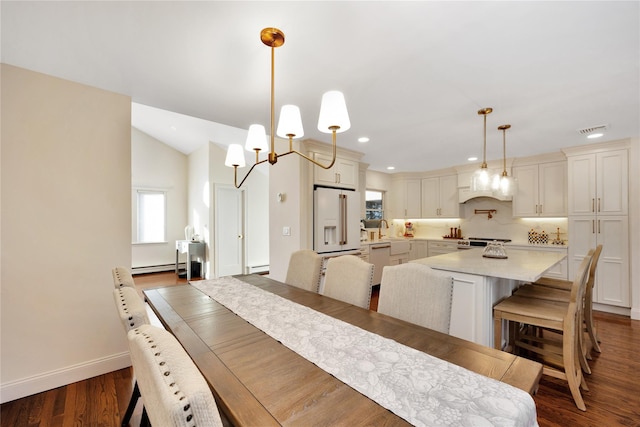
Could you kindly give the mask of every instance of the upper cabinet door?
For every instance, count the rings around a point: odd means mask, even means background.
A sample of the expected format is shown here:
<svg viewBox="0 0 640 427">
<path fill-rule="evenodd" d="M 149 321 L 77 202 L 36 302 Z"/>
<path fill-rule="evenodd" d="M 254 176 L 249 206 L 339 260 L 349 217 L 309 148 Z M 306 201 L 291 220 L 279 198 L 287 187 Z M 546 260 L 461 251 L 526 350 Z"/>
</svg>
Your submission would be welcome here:
<svg viewBox="0 0 640 427">
<path fill-rule="evenodd" d="M 517 191 L 514 195 L 512 205 L 514 217 L 534 217 L 538 216 L 539 205 L 538 198 L 538 165 L 530 165 L 526 166 L 513 167 L 513 175 L 517 182 Z"/>
<path fill-rule="evenodd" d="M 568 157 L 569 173 L 568 179 L 569 197 L 569 215 L 628 215 L 628 153 L 626 149 Z"/>
<path fill-rule="evenodd" d="M 331 168 L 327 169 L 314 165 L 314 182 L 317 184 L 343 188 L 357 189 L 359 171 L 358 162 L 338 157 L 336 157 L 335 163 Z M 325 165 L 331 163 L 331 155 L 321 154 L 315 153 L 315 160 Z"/>
<path fill-rule="evenodd" d="M 460 218 L 460 208 L 458 190 L 458 179 L 457 175 L 451 175 L 449 176 L 444 176 L 440 177 L 440 216 L 447 218 Z"/>
<path fill-rule="evenodd" d="M 567 165 L 565 161 L 559 162 L 544 163 L 539 165 L 539 208 L 540 216 L 549 217 L 563 217 L 567 216 Z"/>
<path fill-rule="evenodd" d="M 596 157 L 596 211 L 598 215 L 627 215 L 628 211 L 628 154 L 627 150 L 617 150 L 615 151 L 598 153 Z"/>
</svg>

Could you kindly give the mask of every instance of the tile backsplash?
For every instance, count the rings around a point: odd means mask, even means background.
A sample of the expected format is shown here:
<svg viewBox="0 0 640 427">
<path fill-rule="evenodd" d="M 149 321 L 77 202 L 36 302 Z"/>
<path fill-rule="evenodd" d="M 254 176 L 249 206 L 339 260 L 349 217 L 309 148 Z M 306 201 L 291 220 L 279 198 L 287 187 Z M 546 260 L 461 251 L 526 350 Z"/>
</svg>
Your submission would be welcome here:
<svg viewBox="0 0 640 427">
<path fill-rule="evenodd" d="M 405 221 L 413 222 L 414 232 L 414 237 L 419 238 L 437 239 L 449 234 L 452 227 L 461 228 L 463 237 L 484 237 L 510 239 L 515 243 L 527 244 L 528 240 L 528 232 L 532 229 L 539 232 L 544 231 L 549 234 L 549 239 L 553 240 L 556 236 L 556 230 L 560 228 L 560 238 L 568 241 L 567 230 L 568 221 L 566 217 L 562 218 L 513 218 L 512 213 L 512 203 L 483 197 L 470 200 L 460 206 L 460 218 L 436 219 L 395 219 L 389 222 L 391 228 L 385 234 L 399 237 L 403 234 Z M 496 209 L 490 220 L 486 214 L 475 214 L 475 209 L 482 210 Z"/>
</svg>

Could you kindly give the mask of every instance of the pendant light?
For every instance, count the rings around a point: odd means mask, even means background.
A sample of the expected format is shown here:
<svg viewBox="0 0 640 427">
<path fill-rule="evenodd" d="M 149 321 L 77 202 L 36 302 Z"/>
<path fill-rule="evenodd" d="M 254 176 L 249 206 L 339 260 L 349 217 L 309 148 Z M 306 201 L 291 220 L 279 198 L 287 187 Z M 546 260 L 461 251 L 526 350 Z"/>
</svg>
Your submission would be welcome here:
<svg viewBox="0 0 640 427">
<path fill-rule="evenodd" d="M 495 193 L 502 196 L 512 196 L 515 191 L 516 182 L 514 178 L 509 176 L 508 175 L 506 167 L 506 130 L 512 126 L 510 124 L 506 124 L 498 127 L 503 133 L 503 171 L 501 175 L 495 177 L 497 178 L 494 182 L 492 188 Z"/>
<path fill-rule="evenodd" d="M 471 178 L 470 188 L 472 192 L 481 191 L 487 191 L 491 190 L 491 179 L 487 168 L 486 157 L 486 118 L 493 110 L 492 108 L 488 107 L 478 111 L 478 115 L 482 115 L 484 119 L 484 131 L 483 154 L 483 161 L 479 169 L 474 172 Z"/>
</svg>

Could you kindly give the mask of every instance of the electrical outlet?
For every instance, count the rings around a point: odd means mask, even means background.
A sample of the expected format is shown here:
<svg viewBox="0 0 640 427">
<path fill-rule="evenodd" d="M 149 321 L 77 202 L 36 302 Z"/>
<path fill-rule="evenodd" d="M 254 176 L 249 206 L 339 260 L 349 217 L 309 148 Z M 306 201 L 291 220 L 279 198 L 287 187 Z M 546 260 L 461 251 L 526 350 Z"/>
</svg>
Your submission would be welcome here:
<svg viewBox="0 0 640 427">
<path fill-rule="evenodd" d="M 284 228 L 283 226 L 282 235 L 285 236 L 289 236 L 291 235 L 291 231 L 290 227 L 286 226 Z"/>
</svg>

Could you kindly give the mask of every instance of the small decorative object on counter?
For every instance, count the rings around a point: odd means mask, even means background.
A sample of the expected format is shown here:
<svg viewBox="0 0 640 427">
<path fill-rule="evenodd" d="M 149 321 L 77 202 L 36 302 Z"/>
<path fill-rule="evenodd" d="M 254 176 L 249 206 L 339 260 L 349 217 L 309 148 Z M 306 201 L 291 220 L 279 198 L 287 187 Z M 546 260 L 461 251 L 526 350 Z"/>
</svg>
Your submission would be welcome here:
<svg viewBox="0 0 640 427">
<path fill-rule="evenodd" d="M 528 233 L 528 243 L 531 244 L 548 244 L 549 237 L 547 233 L 543 230 L 540 232 L 538 232 L 533 229 L 531 229 Z"/>
<path fill-rule="evenodd" d="M 405 222 L 405 230 L 404 237 L 414 237 L 414 233 L 413 224 L 410 222 Z"/>
<path fill-rule="evenodd" d="M 508 257 L 505 250 L 502 242 L 493 241 L 495 242 L 489 242 L 483 251 L 482 256 L 488 258 L 507 259 Z"/>
<path fill-rule="evenodd" d="M 460 228 L 456 227 L 451 227 L 448 235 L 441 236 L 445 239 L 461 239 L 462 237 L 462 233 Z"/>
<path fill-rule="evenodd" d="M 556 245 L 565 245 L 566 243 L 566 241 L 560 238 L 560 234 L 565 234 L 560 232 L 560 228 L 558 227 L 556 232 L 556 236 L 551 242 L 551 244 Z"/>
</svg>

